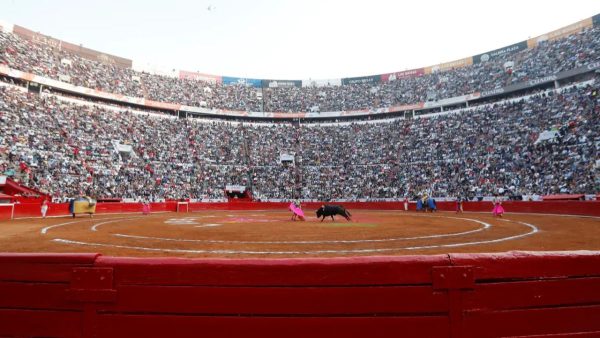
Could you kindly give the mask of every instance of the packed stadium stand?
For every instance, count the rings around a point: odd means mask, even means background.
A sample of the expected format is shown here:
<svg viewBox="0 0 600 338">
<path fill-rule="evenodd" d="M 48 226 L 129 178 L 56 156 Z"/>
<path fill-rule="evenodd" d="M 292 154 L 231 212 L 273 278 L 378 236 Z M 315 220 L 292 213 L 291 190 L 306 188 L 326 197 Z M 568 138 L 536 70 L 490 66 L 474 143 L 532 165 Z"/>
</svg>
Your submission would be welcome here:
<svg viewBox="0 0 600 338">
<path fill-rule="evenodd" d="M 423 69 L 404 74 L 402 78 L 386 76 L 386 80 L 381 82 L 373 77 L 346 80 L 344 85 L 306 86 L 297 86 L 301 81 L 279 82 L 275 87 L 267 85 L 262 91 L 263 100 L 257 98 L 257 88 L 243 84 L 228 85 L 214 81 L 206 81 L 149 74 L 107 63 L 88 60 L 66 50 L 23 38 L 16 34 L 0 33 L 1 62 L 12 68 L 57 80 L 66 80 L 72 84 L 116 94 L 147 98 L 156 101 L 233 110 L 261 111 L 274 112 L 307 112 L 313 107 L 319 107 L 320 111 L 338 111 L 380 108 L 450 98 L 473 93 L 487 91 L 553 74 L 578 68 L 600 60 L 597 52 L 600 47 L 600 28 L 590 27 L 563 38 L 538 42 L 534 48 L 528 48 L 527 42 L 518 43 L 485 62 L 478 62 L 468 66 L 425 74 Z"/>
<path fill-rule="evenodd" d="M 511 198 L 547 194 L 593 194 L 600 190 L 598 175 L 599 114 L 598 95 L 600 32 L 595 16 L 562 30 L 457 62 L 390 74 L 341 79 L 335 85 L 287 81 L 226 78 L 179 71 L 178 76 L 156 75 L 131 69 L 131 62 L 101 53 L 93 57 L 58 40 L 15 26 L 0 33 L 0 64 L 4 79 L 0 92 L 1 123 L 6 127 L 0 137 L 0 171 L 27 186 L 49 193 L 58 200 L 78 194 L 148 200 L 222 198 L 225 185 L 249 186 L 257 199 L 270 200 L 301 198 L 307 200 L 371 200 L 398 199 L 428 191 L 440 197 L 504 195 Z M 247 111 L 236 122 L 198 116 L 177 110 L 164 114 L 151 108 L 173 108 L 197 107 L 223 112 Z M 256 111 L 267 117 L 284 117 L 257 122 L 242 119 Z M 344 121 L 345 111 L 358 112 L 358 120 Z M 317 118 L 331 116 L 330 122 Z"/>
<path fill-rule="evenodd" d="M 564 193 L 592 193 L 598 190 L 598 158 L 599 126 L 598 84 L 593 83 L 421 118 L 325 124 L 216 122 L 197 119 L 179 119 L 168 116 L 66 102 L 49 95 L 41 96 L 11 87 L 0 87 L 1 122 L 6 127 L 0 138 L 1 160 L 0 169 L 27 185 L 53 194 L 54 198 L 68 197 L 91 190 L 95 196 L 158 200 L 166 198 L 220 198 L 226 184 L 252 185 L 255 194 L 265 199 L 379 199 L 400 198 L 409 194 L 431 189 L 439 197 L 489 195 L 500 192 L 509 196 Z M 279 162 L 282 150 L 296 155 L 295 165 Z M 543 132 L 550 132 L 551 139 L 539 140 Z M 132 146 L 130 151 L 120 151 L 120 146 Z"/>
</svg>

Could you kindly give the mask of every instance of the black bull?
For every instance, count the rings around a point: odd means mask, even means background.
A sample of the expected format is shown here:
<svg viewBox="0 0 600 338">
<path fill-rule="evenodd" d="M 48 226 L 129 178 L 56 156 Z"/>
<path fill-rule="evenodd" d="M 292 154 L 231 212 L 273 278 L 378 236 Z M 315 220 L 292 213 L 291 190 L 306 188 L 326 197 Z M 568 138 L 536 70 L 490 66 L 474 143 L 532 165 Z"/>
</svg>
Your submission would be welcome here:
<svg viewBox="0 0 600 338">
<path fill-rule="evenodd" d="M 325 218 L 326 217 L 331 216 L 332 220 L 334 220 L 334 215 L 340 215 L 347 219 L 349 221 L 351 221 L 351 215 L 343 206 L 337 205 L 322 205 L 316 212 L 317 218 L 319 218 L 323 217 L 321 221 L 322 222 Z"/>
</svg>

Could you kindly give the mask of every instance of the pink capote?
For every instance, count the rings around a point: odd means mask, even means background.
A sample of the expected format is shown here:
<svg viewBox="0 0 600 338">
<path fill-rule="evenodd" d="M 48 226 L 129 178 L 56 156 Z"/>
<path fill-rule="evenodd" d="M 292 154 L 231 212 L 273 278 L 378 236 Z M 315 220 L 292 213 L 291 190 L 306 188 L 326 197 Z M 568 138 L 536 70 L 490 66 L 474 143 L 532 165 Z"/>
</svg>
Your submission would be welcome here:
<svg viewBox="0 0 600 338">
<path fill-rule="evenodd" d="M 304 212 L 298 207 L 293 203 L 290 203 L 289 208 L 293 213 L 300 217 L 304 218 Z"/>
<path fill-rule="evenodd" d="M 492 212 L 494 216 L 501 215 L 504 213 L 504 209 L 500 203 L 496 203 L 493 208 Z"/>
</svg>

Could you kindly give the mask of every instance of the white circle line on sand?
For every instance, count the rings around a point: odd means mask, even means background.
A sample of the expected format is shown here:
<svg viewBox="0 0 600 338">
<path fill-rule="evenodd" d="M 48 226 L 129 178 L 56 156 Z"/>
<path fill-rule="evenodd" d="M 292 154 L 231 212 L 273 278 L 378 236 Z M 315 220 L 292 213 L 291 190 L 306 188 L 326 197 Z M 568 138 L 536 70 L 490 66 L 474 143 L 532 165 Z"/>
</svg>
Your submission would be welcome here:
<svg viewBox="0 0 600 338">
<path fill-rule="evenodd" d="M 532 235 L 540 231 L 535 225 L 527 223 L 518 221 L 505 220 L 501 220 L 507 222 L 513 222 L 525 225 L 532 230 L 523 234 L 506 237 L 490 240 L 474 242 L 459 243 L 427 246 L 423 246 L 408 248 L 404 248 L 409 250 L 418 249 L 436 248 L 445 247 L 455 247 L 473 245 L 494 243 L 506 241 L 524 237 Z"/>
<path fill-rule="evenodd" d="M 511 215 L 518 216 L 522 215 L 541 216 L 551 216 L 564 217 L 581 218 L 585 218 L 600 219 L 600 216 L 594 216 L 571 214 L 556 214 L 542 213 L 520 212 L 507 212 L 505 211 L 504 215 Z M 383 209 L 369 209 L 370 212 L 375 212 L 385 214 L 393 214 L 403 216 L 426 216 L 426 214 L 422 212 L 408 211 L 401 210 L 399 209 L 395 210 Z M 461 213 L 457 213 L 453 211 L 448 210 L 436 211 L 436 213 L 450 213 L 458 215 L 479 214 L 487 214 L 492 215 L 491 211 L 465 211 Z M 430 215 L 434 215 L 431 212 Z"/>
<path fill-rule="evenodd" d="M 175 225 L 188 225 L 201 224 L 192 219 L 187 218 L 185 219 L 169 219 L 163 222 L 164 224 Z"/>
<path fill-rule="evenodd" d="M 41 234 L 45 234 L 49 231 L 48 230 L 66 225 L 90 221 L 90 219 L 81 219 L 79 220 L 66 222 L 49 226 L 42 228 L 40 231 Z M 104 224 L 115 221 L 131 219 L 140 218 L 142 217 L 136 217 L 130 218 L 132 217 L 126 218 L 121 218 L 123 217 L 119 218 L 114 218 L 109 220 L 111 221 L 107 222 L 102 222 L 97 224 L 92 227 L 93 228 L 99 225 Z M 96 231 L 94 228 L 92 231 Z"/>
<path fill-rule="evenodd" d="M 515 222 L 526 226 L 532 229 L 528 232 L 523 234 L 484 241 L 470 242 L 413 247 L 390 248 L 370 249 L 334 250 L 293 251 L 257 251 L 235 250 L 205 250 L 183 249 L 155 248 L 110 244 L 75 241 L 58 238 L 52 241 L 69 244 L 106 247 L 130 249 L 146 251 L 163 252 L 189 253 L 204 254 L 243 254 L 266 255 L 280 255 L 284 254 L 289 255 L 316 254 L 336 254 L 373 253 L 394 251 L 401 250 L 410 250 L 453 247 L 494 243 L 526 237 L 538 232 L 538 228 L 534 225 L 522 222 L 506 220 L 508 222 Z"/>
<path fill-rule="evenodd" d="M 82 222 L 82 220 L 76 220 L 78 221 L 74 221 L 62 223 L 45 227 L 41 229 L 41 234 L 46 234 L 48 230 L 58 227 L 70 224 Z"/>
<path fill-rule="evenodd" d="M 206 223 L 208 224 L 193 226 L 197 228 L 208 227 L 213 227 L 222 226 L 222 224 L 216 223 Z"/>
<path fill-rule="evenodd" d="M 102 222 L 95 224 L 91 227 L 90 226 L 90 230 L 95 232 L 99 231 L 96 229 L 101 225 L 108 224 L 120 221 L 127 220 L 142 218 L 144 218 L 140 216 L 140 217 L 125 218 L 109 220 L 109 221 Z"/>
<path fill-rule="evenodd" d="M 439 238 L 465 235 L 485 230 L 491 228 L 491 224 L 481 221 L 472 219 L 452 217 L 443 217 L 446 218 L 453 218 L 471 221 L 482 224 L 483 226 L 477 229 L 457 233 L 410 237 L 397 238 L 375 239 L 353 240 L 342 240 L 320 241 L 243 241 L 221 240 L 206 240 L 184 239 L 157 237 L 120 234 L 113 234 L 113 236 L 127 238 L 154 240 L 177 242 L 209 243 L 216 244 L 277 244 L 286 245 L 309 244 L 342 244 L 365 243 L 391 242 L 396 241 Z"/>
</svg>

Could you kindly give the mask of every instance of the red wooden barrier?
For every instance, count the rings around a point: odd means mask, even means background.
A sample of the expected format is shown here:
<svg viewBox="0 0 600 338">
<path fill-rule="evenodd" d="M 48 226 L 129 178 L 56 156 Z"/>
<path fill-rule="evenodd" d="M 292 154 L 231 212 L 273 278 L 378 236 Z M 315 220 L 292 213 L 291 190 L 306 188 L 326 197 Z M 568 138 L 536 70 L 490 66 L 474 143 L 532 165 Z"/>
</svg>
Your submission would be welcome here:
<svg viewBox="0 0 600 338">
<path fill-rule="evenodd" d="M 550 252 L 544 253 L 511 252 L 500 254 L 459 254 L 420 256 L 313 259 L 158 259 L 105 257 L 94 254 L 0 254 L 0 337 L 231 337 L 520 337 L 592 337 L 600 334 L 600 252 Z"/>
<path fill-rule="evenodd" d="M 539 202 L 507 201 L 502 204 L 507 212 L 529 213 L 566 214 L 578 215 L 600 216 L 600 201 L 547 201 Z M 190 203 L 188 211 L 213 210 L 287 210 L 289 203 L 259 202 L 237 202 L 235 203 Z M 142 213 L 142 203 L 133 203 L 99 202 L 96 208 L 97 214 L 122 213 Z M 384 210 L 404 210 L 403 202 L 343 202 L 342 204 L 351 211 L 357 209 Z M 14 204 L 14 218 L 41 217 L 40 204 Z M 464 212 L 492 212 L 492 202 L 464 202 Z M 54 203 L 50 205 L 47 216 L 69 216 L 68 203 L 58 204 Z M 151 203 L 151 212 L 175 212 L 177 208 L 177 202 L 168 202 L 164 203 Z M 314 216 L 314 213 L 324 202 L 310 202 L 302 204 L 304 211 L 310 216 Z M 455 202 L 437 202 L 438 209 L 444 211 L 455 211 Z M 10 218 L 8 209 L 0 209 L 0 220 Z M 411 203 L 408 207 L 410 211 L 415 211 L 415 204 Z"/>
<path fill-rule="evenodd" d="M 505 201 L 503 206 L 507 212 L 530 213 L 567 214 L 577 215 L 600 216 L 600 201 L 545 201 L 541 202 L 519 201 Z M 289 203 L 261 202 L 238 202 L 234 203 L 190 203 L 190 211 L 209 210 L 287 210 Z M 404 202 L 331 202 L 334 204 L 341 204 L 351 211 L 355 209 L 388 210 L 404 210 Z M 491 202 L 464 202 L 463 207 L 464 211 L 469 212 L 492 212 L 493 206 Z M 315 211 L 325 202 L 307 202 L 302 204 L 305 213 L 309 213 L 309 216 L 313 216 Z M 439 201 L 437 205 L 438 210 L 445 211 L 455 211 L 456 206 L 455 202 L 445 202 Z M 416 203 L 409 203 L 409 211 L 416 211 Z"/>
<path fill-rule="evenodd" d="M 0 221 L 5 220 L 9 220 L 13 218 L 14 209 L 14 205 L 8 204 L 0 204 Z"/>
</svg>

